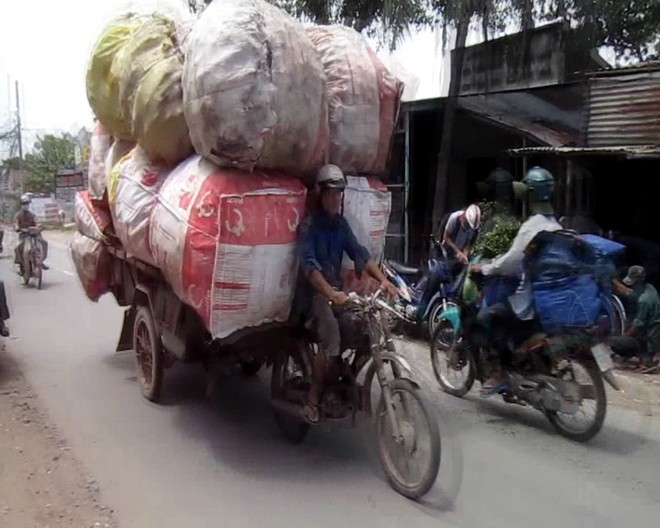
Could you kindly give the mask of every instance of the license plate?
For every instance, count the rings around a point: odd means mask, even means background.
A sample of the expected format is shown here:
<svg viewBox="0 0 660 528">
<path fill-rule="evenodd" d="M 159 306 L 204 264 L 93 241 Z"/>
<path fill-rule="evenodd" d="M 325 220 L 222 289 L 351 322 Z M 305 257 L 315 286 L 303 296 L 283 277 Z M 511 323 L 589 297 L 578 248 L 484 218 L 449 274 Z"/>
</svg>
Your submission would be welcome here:
<svg viewBox="0 0 660 528">
<path fill-rule="evenodd" d="M 605 372 L 614 368 L 614 365 L 611 357 L 612 355 L 612 351 L 610 347 L 606 345 L 601 343 L 596 345 L 591 348 L 592 353 L 596 361 L 601 372 Z"/>
</svg>

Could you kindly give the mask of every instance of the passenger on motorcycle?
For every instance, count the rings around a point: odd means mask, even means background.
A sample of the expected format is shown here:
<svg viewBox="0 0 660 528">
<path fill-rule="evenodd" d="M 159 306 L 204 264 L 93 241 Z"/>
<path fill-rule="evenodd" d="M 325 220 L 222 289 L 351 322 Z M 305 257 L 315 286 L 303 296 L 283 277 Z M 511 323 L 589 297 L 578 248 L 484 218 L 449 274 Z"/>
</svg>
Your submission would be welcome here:
<svg viewBox="0 0 660 528">
<path fill-rule="evenodd" d="M 341 264 L 345 252 L 354 263 L 357 271 L 364 270 L 384 287 L 391 297 L 397 294 L 395 286 L 387 280 L 376 263 L 371 259 L 367 249 L 360 245 L 347 221 L 342 215 L 343 193 L 347 183 L 340 168 L 334 165 L 326 165 L 319 170 L 316 179 L 315 192 L 318 202 L 318 208 L 301 226 L 300 239 L 300 265 L 307 284 L 305 299 L 306 315 L 319 341 L 319 350 L 312 367 L 312 381 L 305 410 L 306 419 L 311 422 L 319 422 L 319 407 L 325 376 L 331 377 L 336 373 L 339 362 L 341 340 L 338 318 L 343 307 L 348 301 L 348 296 L 342 291 Z"/>
<path fill-rule="evenodd" d="M 435 268 L 430 269 L 428 275 L 428 282 L 425 288 L 424 293 L 417 308 L 418 318 L 422 318 L 426 311 L 429 303 L 440 287 L 443 274 L 441 267 L 445 267 L 451 276 L 456 277 L 468 262 L 471 248 L 475 241 L 481 224 L 481 210 L 475 203 L 465 209 L 451 213 L 448 217 L 443 231 L 441 235 L 441 244 L 444 262 L 438 262 Z"/>
<path fill-rule="evenodd" d="M 509 250 L 495 259 L 490 263 L 481 265 L 472 265 L 472 270 L 481 272 L 484 276 L 523 277 L 516 291 L 503 302 L 495 304 L 481 310 L 477 320 L 484 331 L 485 341 L 484 346 L 488 346 L 490 372 L 489 377 L 484 383 L 481 390 L 482 397 L 488 397 L 507 388 L 507 378 L 501 367 L 500 355 L 504 339 L 502 335 L 497 335 L 498 327 L 501 334 L 506 332 L 507 321 L 516 318 L 523 320 L 531 320 L 534 316 L 532 287 L 521 273 L 525 249 L 538 233 L 545 231 L 557 231 L 563 229 L 555 218 L 552 202 L 554 187 L 554 179 L 551 173 L 545 169 L 537 166 L 530 169 L 523 181 L 529 188 L 529 204 L 532 215 L 521 226 Z M 492 324 L 495 319 L 498 324 Z"/>
<path fill-rule="evenodd" d="M 464 210 L 457 211 L 451 214 L 448 219 L 443 233 L 442 244 L 448 259 L 457 259 L 465 265 L 469 259 L 470 250 L 476 238 L 481 221 L 481 210 L 476 204 L 472 204 Z"/>
<path fill-rule="evenodd" d="M 29 196 L 23 195 L 20 202 L 21 208 L 16 214 L 14 218 L 14 227 L 19 233 L 19 243 L 15 249 L 15 264 L 21 265 L 22 254 L 24 242 L 27 237 L 27 234 L 23 233 L 22 230 L 37 226 L 35 215 L 31 212 L 29 208 L 31 201 Z M 42 251 L 43 255 L 42 266 L 44 270 L 49 270 L 48 266 L 44 262 L 48 255 L 48 244 L 40 235 L 38 241 L 42 244 Z"/>
</svg>

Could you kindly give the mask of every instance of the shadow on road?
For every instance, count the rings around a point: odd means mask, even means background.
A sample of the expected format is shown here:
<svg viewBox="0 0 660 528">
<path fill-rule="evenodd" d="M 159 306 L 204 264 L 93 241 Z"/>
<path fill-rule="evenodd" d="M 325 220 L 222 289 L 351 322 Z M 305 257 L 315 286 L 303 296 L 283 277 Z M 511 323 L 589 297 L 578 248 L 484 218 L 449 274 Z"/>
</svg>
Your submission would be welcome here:
<svg viewBox="0 0 660 528">
<path fill-rule="evenodd" d="M 162 395 L 162 406 L 174 408 L 174 424 L 202 449 L 209 450 L 218 461 L 219 468 L 225 466 L 249 478 L 257 478 L 276 485 L 286 485 L 294 480 L 313 487 L 326 480 L 339 486 L 370 478 L 377 479 L 384 490 L 389 490 L 377 456 L 375 429 L 361 413 L 357 415 L 357 426 L 353 429 L 349 424 L 312 428 L 304 442 L 298 445 L 291 444 L 282 436 L 275 422 L 270 404 L 270 370 L 263 369 L 256 377 L 245 377 L 238 368 L 221 374 L 212 394 L 206 397 L 206 372 L 197 364 L 176 364 L 173 368 L 166 370 Z M 450 434 L 452 428 L 448 421 L 439 416 L 442 441 L 442 455 L 440 475 L 437 483 L 422 503 L 416 504 L 391 491 L 393 499 L 412 506 L 431 516 L 451 509 L 462 484 L 463 465 L 460 442 Z M 104 355 L 103 362 L 124 375 L 134 388 L 136 403 L 141 397 L 136 377 L 132 351 Z"/>
<path fill-rule="evenodd" d="M 530 407 L 523 407 L 511 404 L 505 404 L 495 398 L 483 399 L 477 396 L 469 395 L 465 399 L 475 404 L 479 412 L 491 415 L 484 421 L 515 437 L 516 435 L 513 425 L 516 424 L 546 432 L 559 438 L 563 438 L 556 432 L 544 415 Z M 610 454 L 625 455 L 631 455 L 650 442 L 647 433 L 650 418 L 638 414 L 639 428 L 637 432 L 626 431 L 615 426 L 606 418 L 602 430 L 590 441 L 584 444 L 576 443 L 568 439 L 562 439 L 569 445 L 584 445 Z M 608 411 L 613 412 L 610 405 Z"/>
<path fill-rule="evenodd" d="M 375 429 L 363 414 L 357 414 L 357 425 L 354 429 L 347 425 L 312 428 L 304 442 L 297 445 L 290 444 L 278 430 L 270 404 L 269 385 L 270 371 L 263 371 L 256 377 L 248 378 L 235 372 L 222 375 L 212 395 L 207 399 L 205 392 L 205 377 L 199 368 L 196 373 L 189 370 L 167 371 L 164 389 L 165 401 L 178 401 L 178 409 L 174 424 L 202 446 L 210 450 L 222 465 L 227 465 L 236 471 L 247 476 L 285 485 L 293 479 L 315 486 L 319 482 L 328 481 L 340 486 L 361 479 L 367 474 L 380 481 L 384 488 L 388 488 L 376 454 Z M 462 455 L 456 457 L 458 441 L 449 434 L 449 423 L 440 423 L 443 446 L 443 458 L 438 482 L 423 504 L 416 504 L 390 492 L 405 504 L 410 504 L 429 514 L 450 510 L 461 486 L 462 476 Z"/>
</svg>

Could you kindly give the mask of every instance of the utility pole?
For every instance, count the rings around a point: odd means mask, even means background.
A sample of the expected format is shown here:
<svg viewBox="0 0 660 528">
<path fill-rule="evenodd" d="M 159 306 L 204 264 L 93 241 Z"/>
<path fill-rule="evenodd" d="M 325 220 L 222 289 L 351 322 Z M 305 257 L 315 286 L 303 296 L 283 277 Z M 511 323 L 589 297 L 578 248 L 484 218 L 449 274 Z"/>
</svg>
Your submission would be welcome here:
<svg viewBox="0 0 660 528">
<path fill-rule="evenodd" d="M 20 104 L 19 85 L 18 81 L 15 81 L 16 103 L 17 125 L 17 134 L 19 157 L 19 159 L 22 163 L 23 157 L 22 132 L 22 127 L 20 109 Z"/>
<path fill-rule="evenodd" d="M 16 129 L 18 145 L 19 159 L 19 172 L 21 180 L 20 185 L 20 190 L 22 196 L 24 188 L 23 186 L 24 184 L 23 171 L 22 173 L 23 165 L 23 156 L 22 133 L 22 127 L 20 109 L 20 105 L 19 84 L 17 79 L 15 82 L 16 104 L 16 112 L 17 120 Z"/>
</svg>

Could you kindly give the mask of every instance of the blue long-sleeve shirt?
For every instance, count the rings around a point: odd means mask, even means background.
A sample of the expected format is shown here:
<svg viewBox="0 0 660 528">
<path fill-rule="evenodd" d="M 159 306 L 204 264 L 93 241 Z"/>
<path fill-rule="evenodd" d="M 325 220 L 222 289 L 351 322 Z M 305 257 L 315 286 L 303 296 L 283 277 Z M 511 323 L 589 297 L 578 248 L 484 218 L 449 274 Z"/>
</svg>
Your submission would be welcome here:
<svg viewBox="0 0 660 528">
<path fill-rule="evenodd" d="M 368 250 L 359 244 L 346 219 L 342 216 L 332 216 L 322 211 L 314 213 L 301 227 L 299 250 L 300 266 L 307 277 L 315 268 L 322 273 L 326 281 L 335 288 L 341 289 L 342 285 L 340 274 L 342 260 L 344 252 L 354 261 L 357 269 L 361 269 L 370 258 Z"/>
</svg>

